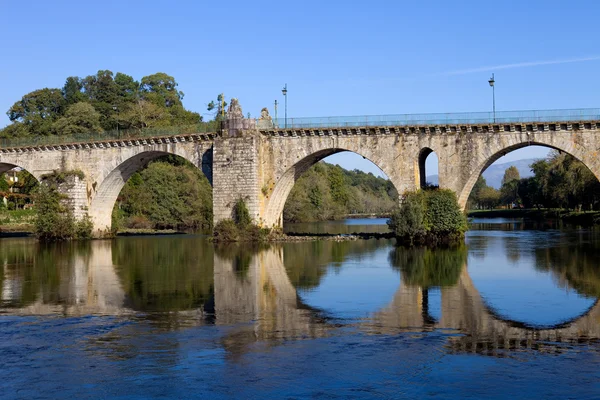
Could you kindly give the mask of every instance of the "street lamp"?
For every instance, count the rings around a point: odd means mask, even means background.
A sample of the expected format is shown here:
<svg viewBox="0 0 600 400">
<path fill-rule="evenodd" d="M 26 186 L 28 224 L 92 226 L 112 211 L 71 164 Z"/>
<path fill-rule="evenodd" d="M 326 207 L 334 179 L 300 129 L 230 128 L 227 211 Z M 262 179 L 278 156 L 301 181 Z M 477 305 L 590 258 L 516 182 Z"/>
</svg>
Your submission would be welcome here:
<svg viewBox="0 0 600 400">
<path fill-rule="evenodd" d="M 117 127 L 117 135 L 118 139 L 120 137 L 119 132 L 119 116 L 118 109 L 116 105 L 113 105 L 112 108 L 116 113 L 117 111 L 117 121 L 116 119 Z"/>
<path fill-rule="evenodd" d="M 275 116 L 275 120 L 278 124 L 277 114 L 278 115 L 277 113 L 278 109 L 278 102 L 276 99 L 274 102 L 274 110 Z"/>
<path fill-rule="evenodd" d="M 491 87 L 492 87 L 493 91 L 493 120 L 494 124 L 496 122 L 495 109 L 495 85 L 494 87 L 495 82 L 494 78 L 494 74 L 492 74 L 492 76 L 489 80 L 488 82 Z"/>
<path fill-rule="evenodd" d="M 284 85 L 284 89 L 283 87 L 282 92 L 285 98 L 285 128 L 287 128 L 287 83 Z"/>
</svg>

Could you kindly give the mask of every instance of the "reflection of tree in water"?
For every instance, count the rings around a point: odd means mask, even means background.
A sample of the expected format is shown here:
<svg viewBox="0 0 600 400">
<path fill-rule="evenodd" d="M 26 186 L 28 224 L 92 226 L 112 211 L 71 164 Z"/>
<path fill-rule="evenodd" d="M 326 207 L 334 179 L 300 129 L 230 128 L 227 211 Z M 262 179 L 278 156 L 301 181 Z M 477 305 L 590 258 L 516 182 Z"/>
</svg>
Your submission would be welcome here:
<svg viewBox="0 0 600 400">
<path fill-rule="evenodd" d="M 265 244 L 249 243 L 239 242 L 241 243 L 215 244 L 215 253 L 224 260 L 232 262 L 233 269 L 239 277 L 243 278 L 247 276 L 253 256 L 261 250 L 269 249 L 269 245 Z"/>
<path fill-rule="evenodd" d="M 535 253 L 536 259 L 536 269 L 543 271 L 548 271 L 552 272 L 559 285 L 572 288 L 582 295 L 596 298 L 600 298 L 600 249 L 593 243 L 584 243 L 576 246 L 572 246 L 565 245 L 553 247 L 536 249 Z"/>
<path fill-rule="evenodd" d="M 503 238 L 503 242 L 505 250 L 506 255 L 509 262 L 513 264 L 517 263 L 520 259 L 522 250 L 523 250 L 520 245 L 521 241 L 519 237 L 515 237 L 508 236 Z"/>
<path fill-rule="evenodd" d="M 290 280 L 296 289 L 310 289 L 319 286 L 321 279 L 326 275 L 328 266 L 339 270 L 345 260 L 351 257 L 359 260 L 376 250 L 383 247 L 389 246 L 390 241 L 384 240 L 335 241 L 328 240 L 315 241 L 292 243 L 287 243 L 283 244 L 284 264 Z"/>
<path fill-rule="evenodd" d="M 412 286 L 418 286 L 424 289 L 439 286 L 452 286 L 457 283 L 461 272 L 467 260 L 467 248 L 463 245 L 446 248 L 426 248 L 428 247 L 409 248 L 398 246 L 390 251 L 389 260 L 393 267 L 400 270 L 403 282 L 407 285 Z"/>
<path fill-rule="evenodd" d="M 90 251 L 90 242 L 67 242 L 48 244 L 40 243 L 27 238 L 3 241 L 0 247 L 0 298 L 3 306 L 12 307 L 23 307 L 33 303 L 38 300 L 48 304 L 57 304 L 65 301 L 69 295 L 68 288 L 61 289 L 61 280 L 67 280 L 72 274 L 75 257 L 89 257 Z"/>
<path fill-rule="evenodd" d="M 199 308 L 212 299 L 213 291 L 213 246 L 204 239 L 196 237 L 177 237 L 167 238 L 163 237 L 158 241 L 152 238 L 126 238 L 113 241 L 112 251 L 113 263 L 127 297 L 128 305 L 135 310 L 150 311 L 173 311 Z"/>
</svg>

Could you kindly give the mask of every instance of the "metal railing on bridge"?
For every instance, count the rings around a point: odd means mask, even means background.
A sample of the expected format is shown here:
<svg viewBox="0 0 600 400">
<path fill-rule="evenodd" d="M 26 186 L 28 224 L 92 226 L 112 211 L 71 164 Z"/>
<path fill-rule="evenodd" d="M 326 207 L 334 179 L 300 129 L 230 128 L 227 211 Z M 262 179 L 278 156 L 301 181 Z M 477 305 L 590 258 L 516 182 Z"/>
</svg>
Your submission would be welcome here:
<svg viewBox="0 0 600 400">
<path fill-rule="evenodd" d="M 137 129 L 124 129 L 101 132 L 61 135 L 31 135 L 16 137 L 0 137 L 0 148 L 17 147 L 26 147 L 119 140 L 151 138 L 156 137 L 173 136 L 196 133 L 208 133 L 219 132 L 223 129 L 257 129 L 261 130 L 282 129 L 326 128 L 349 127 L 384 126 L 437 125 L 533 123 L 551 122 L 600 121 L 600 108 L 589 108 L 587 109 L 570 109 L 513 111 L 489 112 L 410 114 L 324 117 L 280 118 L 271 120 L 251 119 L 216 121 L 204 122 L 192 125 Z"/>
<path fill-rule="evenodd" d="M 488 112 L 454 113 L 404 114 L 325 117 L 279 118 L 273 120 L 273 127 L 280 129 L 320 128 L 378 126 L 440 125 L 481 124 L 535 123 L 546 122 L 558 122 L 581 121 L 600 120 L 600 108 L 590 108 L 586 109 L 567 109 L 545 110 L 514 111 Z M 266 126 L 259 121 L 259 129 Z"/>
</svg>

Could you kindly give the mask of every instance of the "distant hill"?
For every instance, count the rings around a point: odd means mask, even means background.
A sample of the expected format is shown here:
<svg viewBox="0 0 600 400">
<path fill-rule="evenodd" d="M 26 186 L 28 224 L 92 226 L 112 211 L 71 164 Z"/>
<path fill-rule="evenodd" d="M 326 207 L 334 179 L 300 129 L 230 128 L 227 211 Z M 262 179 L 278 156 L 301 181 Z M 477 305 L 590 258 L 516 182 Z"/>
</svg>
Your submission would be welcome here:
<svg viewBox="0 0 600 400">
<path fill-rule="evenodd" d="M 530 164 L 538 159 L 523 159 L 497 164 L 493 164 L 483 172 L 483 177 L 485 178 L 488 185 L 498 189 L 501 187 L 501 183 L 505 170 L 511 166 L 515 166 L 519 171 L 521 178 L 534 176 L 529 167 Z M 436 185 L 438 184 L 438 175 L 427 176 L 427 181 Z"/>
</svg>

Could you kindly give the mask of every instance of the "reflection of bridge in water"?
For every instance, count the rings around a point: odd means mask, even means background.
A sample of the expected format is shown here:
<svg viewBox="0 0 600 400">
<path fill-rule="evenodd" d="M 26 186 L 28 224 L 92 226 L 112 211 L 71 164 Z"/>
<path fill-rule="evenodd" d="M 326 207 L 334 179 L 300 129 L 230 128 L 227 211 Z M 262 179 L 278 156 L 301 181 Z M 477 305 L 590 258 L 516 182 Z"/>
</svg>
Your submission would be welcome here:
<svg viewBox="0 0 600 400">
<path fill-rule="evenodd" d="M 262 342 L 268 345 L 275 344 L 280 340 L 325 337 L 338 326 L 325 317 L 322 312 L 303 304 L 289 278 L 284 265 L 282 247 L 274 246 L 246 258 L 214 254 L 214 311 L 211 304 L 197 310 L 170 310 L 168 314 L 172 317 L 174 311 L 189 324 L 206 324 L 206 314 L 215 312 L 215 324 L 235 327 L 223 338 L 224 346 L 233 354 L 242 353 L 251 343 Z M 552 346 L 552 342 L 565 342 L 600 339 L 600 301 L 576 319 L 552 327 L 538 328 L 502 318 L 489 308 L 477 290 L 464 265 L 456 285 L 441 288 L 441 318 L 437 321 L 429 315 L 427 290 L 401 282 L 390 304 L 359 323 L 357 328 L 366 333 L 394 334 L 400 332 L 425 332 L 441 328 L 457 334 L 449 336 L 449 346 L 456 351 L 493 351 L 497 349 L 540 348 Z M 62 314 L 71 316 L 92 314 L 119 315 L 137 313 L 128 305 L 127 296 L 112 261 L 111 242 L 94 242 L 89 252 L 84 256 L 72 257 L 72 273 L 58 283 L 58 293 L 51 299 L 41 293 L 33 303 L 0 309 L 0 313 L 22 315 Z M 10 304 L 11 297 L 17 296 L 18 278 L 4 268 L 1 298 L 5 304 Z"/>
</svg>

